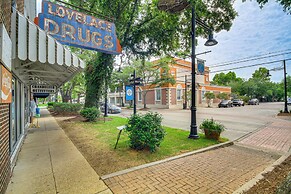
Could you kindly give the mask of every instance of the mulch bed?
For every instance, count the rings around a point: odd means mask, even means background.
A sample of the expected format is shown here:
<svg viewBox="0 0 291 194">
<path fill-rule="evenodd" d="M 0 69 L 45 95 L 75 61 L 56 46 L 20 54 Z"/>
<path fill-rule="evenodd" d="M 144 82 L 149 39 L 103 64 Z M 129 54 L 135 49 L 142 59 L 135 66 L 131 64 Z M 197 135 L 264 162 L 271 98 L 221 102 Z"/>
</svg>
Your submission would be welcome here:
<svg viewBox="0 0 291 194">
<path fill-rule="evenodd" d="M 278 188 L 282 186 L 281 184 L 285 182 L 287 178 L 287 177 L 291 172 L 291 156 L 289 156 L 284 162 L 277 166 L 270 172 L 267 173 L 263 175 L 265 177 L 259 181 L 259 182 L 246 192 L 244 193 L 249 194 L 257 193 L 262 194 L 273 194 L 277 193 Z M 291 188 L 289 188 L 289 192 L 287 191 L 285 192 L 289 193 L 290 192 Z"/>
<path fill-rule="evenodd" d="M 278 113 L 277 116 L 291 116 L 291 113 Z"/>
</svg>

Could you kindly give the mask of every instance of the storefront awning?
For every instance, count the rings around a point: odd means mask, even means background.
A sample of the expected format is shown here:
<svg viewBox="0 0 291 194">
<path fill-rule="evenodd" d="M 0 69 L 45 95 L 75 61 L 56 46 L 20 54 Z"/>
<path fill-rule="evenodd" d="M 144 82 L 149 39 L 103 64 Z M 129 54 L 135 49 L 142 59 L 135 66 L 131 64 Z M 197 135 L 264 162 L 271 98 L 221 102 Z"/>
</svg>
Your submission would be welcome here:
<svg viewBox="0 0 291 194">
<path fill-rule="evenodd" d="M 74 54 L 67 48 L 62 45 L 31 21 L 14 9 L 11 20 L 11 38 L 13 46 L 12 57 L 13 60 L 12 65 L 12 71 L 25 83 L 29 85 L 44 84 L 59 87 L 73 76 L 84 68 L 85 63 Z"/>
</svg>

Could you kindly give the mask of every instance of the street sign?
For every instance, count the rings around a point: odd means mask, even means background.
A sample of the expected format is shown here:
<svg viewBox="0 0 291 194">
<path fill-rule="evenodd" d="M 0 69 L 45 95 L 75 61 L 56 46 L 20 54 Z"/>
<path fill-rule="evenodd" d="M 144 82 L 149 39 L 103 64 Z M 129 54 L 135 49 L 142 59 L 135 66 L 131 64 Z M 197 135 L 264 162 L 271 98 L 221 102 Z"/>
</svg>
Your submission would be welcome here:
<svg viewBox="0 0 291 194">
<path fill-rule="evenodd" d="M 126 101 L 133 100 L 134 98 L 134 91 L 132 86 L 127 86 L 125 87 L 126 93 Z"/>
</svg>

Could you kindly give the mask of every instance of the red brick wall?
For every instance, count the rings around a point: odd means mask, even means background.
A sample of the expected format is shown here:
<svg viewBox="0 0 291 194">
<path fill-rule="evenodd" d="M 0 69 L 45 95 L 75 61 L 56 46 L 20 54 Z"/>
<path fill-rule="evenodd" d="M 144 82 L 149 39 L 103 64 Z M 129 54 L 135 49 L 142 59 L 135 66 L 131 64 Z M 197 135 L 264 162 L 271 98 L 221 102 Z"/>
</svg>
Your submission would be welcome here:
<svg viewBox="0 0 291 194">
<path fill-rule="evenodd" d="M 11 10 L 11 0 L 1 0 L 0 3 L 0 23 L 4 23 L 5 27 L 8 32 L 10 31 L 10 26 Z"/>
<path fill-rule="evenodd" d="M 155 104 L 155 90 L 150 90 L 147 92 L 146 99 L 146 104 Z"/>
<path fill-rule="evenodd" d="M 10 171 L 10 165 L 9 146 L 9 104 L 0 104 L 0 193 L 5 193 L 5 191 L 7 187 L 9 181 L 11 169 Z"/>
</svg>

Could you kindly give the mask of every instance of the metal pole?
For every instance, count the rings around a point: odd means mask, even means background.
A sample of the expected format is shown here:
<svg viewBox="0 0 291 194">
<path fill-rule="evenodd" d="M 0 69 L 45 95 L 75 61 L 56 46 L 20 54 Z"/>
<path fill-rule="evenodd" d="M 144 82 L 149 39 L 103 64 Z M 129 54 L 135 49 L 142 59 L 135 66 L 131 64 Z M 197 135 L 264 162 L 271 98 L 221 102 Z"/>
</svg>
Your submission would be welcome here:
<svg viewBox="0 0 291 194">
<path fill-rule="evenodd" d="M 199 137 L 197 132 L 196 115 L 196 88 L 195 73 L 196 75 L 195 68 L 195 57 L 196 59 L 195 50 L 195 24 L 196 26 L 195 19 L 195 5 L 193 5 L 192 8 L 192 29 L 191 33 L 192 49 L 191 59 L 192 61 L 192 74 L 191 99 L 192 103 L 191 104 L 191 121 L 190 130 L 190 134 L 188 138 L 194 139 L 198 139 Z"/>
<path fill-rule="evenodd" d="M 286 70 L 286 62 L 287 61 L 283 60 L 284 68 L 284 90 L 285 90 L 284 94 L 285 100 L 284 109 L 284 113 L 288 113 L 287 98 L 287 86 L 286 73 L 287 75 Z"/>
<path fill-rule="evenodd" d="M 187 99 L 188 101 L 187 96 L 187 75 L 185 75 L 185 101 L 183 109 L 187 109 Z"/>
<path fill-rule="evenodd" d="M 134 89 L 133 94 L 134 101 L 133 99 L 134 105 L 134 116 L 136 113 L 136 72 L 134 69 L 134 78 L 132 79 L 134 79 L 133 83 L 134 81 L 133 86 L 133 91 Z"/>
</svg>

